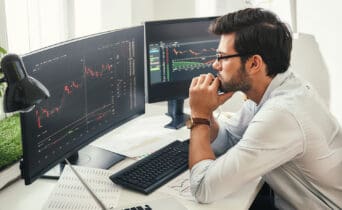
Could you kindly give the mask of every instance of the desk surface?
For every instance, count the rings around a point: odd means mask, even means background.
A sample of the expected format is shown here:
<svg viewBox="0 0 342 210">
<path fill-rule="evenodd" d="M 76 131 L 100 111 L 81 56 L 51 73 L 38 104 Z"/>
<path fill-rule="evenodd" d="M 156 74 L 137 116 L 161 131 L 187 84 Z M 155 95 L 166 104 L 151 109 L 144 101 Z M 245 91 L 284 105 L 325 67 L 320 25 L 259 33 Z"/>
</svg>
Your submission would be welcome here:
<svg viewBox="0 0 342 210">
<path fill-rule="evenodd" d="M 25 186 L 23 180 L 19 180 L 8 187 L 0 191 L 0 210 L 9 210 L 32 209 L 41 209 L 56 185 L 58 180 L 39 179 L 30 185 Z M 248 209 L 255 197 L 261 186 L 260 180 L 256 180 L 249 183 L 238 192 L 235 194 L 210 204 L 199 204 L 192 201 L 176 198 L 180 202 L 190 210 L 193 209 L 199 210 L 204 209 L 215 209 L 219 210 L 226 209 Z M 131 203 L 142 202 L 164 198 L 172 196 L 160 190 L 157 190 L 148 196 L 124 189 L 121 194 L 119 201 L 118 206 L 122 206 Z M 166 103 L 157 103 L 159 104 L 147 105 L 146 110 L 147 116 L 151 116 L 165 112 L 167 108 Z M 131 131 L 129 128 L 130 124 L 128 123 L 111 133 L 110 133 L 99 139 L 99 141 L 105 141 L 108 139 L 114 139 L 116 135 Z M 132 163 L 133 159 L 127 159 L 115 165 L 110 169 L 114 172 Z M 176 130 L 174 135 L 177 139 L 181 137 L 188 138 L 190 132 L 185 129 Z"/>
<path fill-rule="evenodd" d="M 55 186 L 58 182 L 56 180 L 40 179 L 28 186 L 25 186 L 23 180 L 19 180 L 14 183 L 0 192 L 0 209 L 3 210 L 41 209 Z M 217 201 L 211 204 L 199 204 L 195 202 L 176 198 L 180 202 L 190 210 L 201 210 L 210 209 L 214 210 L 231 209 L 237 210 L 242 209 L 248 209 L 260 188 L 260 180 L 255 180 L 245 186 L 237 193 L 224 199 Z M 122 190 L 118 205 L 119 206 L 127 205 L 127 204 L 154 200 L 171 196 L 158 190 L 157 190 L 148 196 L 124 189 Z"/>
</svg>

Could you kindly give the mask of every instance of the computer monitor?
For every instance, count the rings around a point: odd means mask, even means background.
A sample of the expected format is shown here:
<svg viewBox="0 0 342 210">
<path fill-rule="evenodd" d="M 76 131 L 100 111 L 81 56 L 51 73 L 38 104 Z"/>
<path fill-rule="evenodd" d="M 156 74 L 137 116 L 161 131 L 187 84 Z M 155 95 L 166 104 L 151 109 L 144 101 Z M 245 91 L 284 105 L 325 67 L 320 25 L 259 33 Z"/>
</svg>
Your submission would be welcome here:
<svg viewBox="0 0 342 210">
<path fill-rule="evenodd" d="M 164 101 L 168 101 L 168 110 L 167 114 L 172 118 L 171 122 L 164 127 L 173 128 L 179 128 L 183 126 L 188 116 L 183 113 L 184 99 L 188 97 L 189 91 L 189 86 L 193 77 L 210 72 L 213 73 L 212 64 L 215 60 L 216 51 L 219 41 L 219 36 L 209 33 L 208 29 L 210 25 L 217 17 L 207 17 L 203 18 L 179 19 L 172 20 L 154 21 L 145 23 L 146 70 L 146 96 L 149 103 Z"/>
<path fill-rule="evenodd" d="M 21 114 L 22 140 L 23 146 L 22 175 L 25 180 L 25 184 L 29 184 L 66 158 L 70 157 L 84 147 L 84 153 L 81 152 L 77 160 L 80 165 L 89 165 L 95 167 L 93 164 L 99 163 L 101 167 L 107 168 L 117 161 L 123 159 L 110 152 L 96 147 L 85 146 L 100 136 L 126 122 L 144 113 L 145 109 L 144 82 L 144 31 L 143 26 L 139 26 L 120 30 L 107 32 L 69 41 L 24 55 L 23 60 L 28 73 L 46 86 L 52 96 L 38 105 L 30 112 Z M 102 159 L 107 156 L 109 160 Z"/>
</svg>

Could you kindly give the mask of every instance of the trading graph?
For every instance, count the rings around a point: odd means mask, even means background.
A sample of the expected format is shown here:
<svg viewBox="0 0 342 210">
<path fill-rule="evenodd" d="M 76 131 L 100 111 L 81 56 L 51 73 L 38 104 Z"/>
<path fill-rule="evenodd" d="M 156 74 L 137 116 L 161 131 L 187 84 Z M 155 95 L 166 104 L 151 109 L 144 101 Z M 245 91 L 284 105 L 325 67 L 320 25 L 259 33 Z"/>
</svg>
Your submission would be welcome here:
<svg viewBox="0 0 342 210">
<path fill-rule="evenodd" d="M 33 58 L 31 62 L 25 63 L 31 74 L 48 87 L 51 97 L 35 107 L 34 111 L 26 115 L 33 115 L 35 122 L 30 129 L 36 143 L 38 154 L 48 159 L 66 149 L 75 145 L 79 144 L 79 139 L 84 139 L 110 126 L 114 119 L 118 122 L 126 117 L 127 113 L 124 109 L 134 110 L 137 106 L 136 90 L 137 86 L 136 82 L 135 57 L 135 39 L 120 41 L 121 42 L 107 43 L 99 46 L 80 49 L 74 46 L 70 46 L 70 51 L 82 51 L 76 56 L 72 53 L 63 53 L 58 56 L 58 47 L 52 54 L 55 56 L 49 56 L 49 53 L 45 53 L 46 60 L 35 63 Z M 43 160 L 39 159 L 36 164 L 40 164 Z"/>
<path fill-rule="evenodd" d="M 197 69 L 204 69 L 210 67 L 215 60 L 216 48 L 216 42 L 193 42 L 191 43 L 181 43 L 183 44 L 176 43 L 172 45 L 167 49 L 167 53 L 168 53 L 172 62 L 172 71 L 187 71 Z"/>
<path fill-rule="evenodd" d="M 68 101 L 67 97 L 71 97 L 76 94 L 77 94 L 78 89 L 82 88 L 81 87 L 80 83 L 76 81 L 72 81 L 68 84 L 64 85 L 62 93 L 60 99 L 60 101 L 54 106 L 50 106 L 50 108 L 41 107 L 40 109 L 36 109 L 35 112 L 36 116 L 36 120 L 37 128 L 41 129 L 43 126 L 41 121 L 45 119 L 47 119 L 54 116 L 56 114 L 63 110 L 66 105 L 65 102 L 66 99 Z"/>
<path fill-rule="evenodd" d="M 212 65 L 216 58 L 216 48 L 218 44 L 218 40 L 201 40 L 203 41 L 181 42 L 173 42 L 165 43 L 161 42 L 157 44 L 151 44 L 149 52 L 150 56 L 150 69 L 152 77 L 152 81 L 158 82 L 159 81 L 163 82 L 170 81 L 178 81 L 191 79 L 195 73 L 197 75 L 206 73 L 213 72 Z"/>
</svg>

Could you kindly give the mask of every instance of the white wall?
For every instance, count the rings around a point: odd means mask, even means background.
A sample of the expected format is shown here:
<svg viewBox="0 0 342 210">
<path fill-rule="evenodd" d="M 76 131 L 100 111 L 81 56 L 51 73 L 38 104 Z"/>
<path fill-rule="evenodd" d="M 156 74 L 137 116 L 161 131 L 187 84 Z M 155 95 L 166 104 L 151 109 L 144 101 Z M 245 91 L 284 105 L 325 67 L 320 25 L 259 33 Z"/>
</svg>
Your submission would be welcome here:
<svg viewBox="0 0 342 210">
<path fill-rule="evenodd" d="M 101 16 L 102 26 L 101 30 L 104 31 L 111 30 L 119 28 L 124 28 L 132 25 L 132 1 L 130 0 L 123 1 L 121 0 L 102 0 L 100 18 Z"/>
<path fill-rule="evenodd" d="M 6 19 L 5 3 L 4 0 L 0 0 L 0 46 L 6 49 L 8 49 L 7 33 L 6 28 L 7 28 Z"/>
<path fill-rule="evenodd" d="M 18 52 L 20 53 L 29 49 L 30 43 L 28 38 L 29 34 L 28 25 L 26 21 L 22 21 L 27 18 L 27 3 L 26 1 L 16 0 L 8 1 L 10 0 L 5 0 L 6 15 L 7 21 L 7 32 L 8 46 L 8 50 L 11 52 Z M 16 10 L 16 14 L 9 12 L 11 8 L 15 8 L 17 4 L 21 6 L 17 6 Z M 18 37 L 26 37 L 24 38 L 18 39 Z"/>
<path fill-rule="evenodd" d="M 28 19 L 27 21 L 29 33 L 29 44 L 30 50 L 37 49 L 41 48 L 43 46 L 47 46 L 66 39 L 66 24 L 65 19 L 61 18 L 65 16 L 65 1 L 57 0 L 51 0 L 47 1 L 43 0 L 31 0 L 27 5 L 27 17 L 24 17 L 24 20 Z M 19 25 L 14 27 L 20 27 Z M 13 17 L 17 19 L 18 17 Z M 13 14 L 16 16 L 17 14 Z"/>
<path fill-rule="evenodd" d="M 189 0 L 185 1 L 181 0 L 174 0 L 172 1 L 166 0 L 102 0 L 98 1 L 88 0 L 72 0 L 75 2 L 74 9 L 74 23 L 75 37 L 86 35 L 98 32 L 128 27 L 142 24 L 144 21 L 165 19 L 195 17 L 195 8 L 194 4 L 195 0 Z"/>
<path fill-rule="evenodd" d="M 195 15 L 195 0 L 154 0 L 154 11 L 155 19 L 185 18 L 194 17 Z"/>
<path fill-rule="evenodd" d="M 180 18 L 186 18 L 195 16 L 195 0 L 172 0 L 174 1 L 166 0 L 101 0 L 101 4 L 102 28 L 103 31 L 132 26 L 139 25 L 146 21 L 167 19 Z"/>
<path fill-rule="evenodd" d="M 200 17 L 203 16 L 217 16 L 227 14 L 227 13 L 242 9 L 247 7 L 247 4 L 242 0 L 195 0 L 195 14 Z"/>
<path fill-rule="evenodd" d="M 102 0 L 101 12 L 102 18 L 102 29 L 103 31 L 116 29 L 139 25 L 145 21 L 154 19 L 155 7 L 154 0 L 124 0 L 126 1 L 118 0 Z"/>
<path fill-rule="evenodd" d="M 65 4 L 67 0 L 51 0 L 47 1 L 41 0 L 32 0 L 28 1 L 18 0 L 1 0 L 5 5 L 6 12 L 8 48 L 10 52 L 14 52 L 20 54 L 49 45 L 59 42 L 67 38 L 66 33 L 67 28 L 66 25 L 66 20 L 62 18 L 65 16 Z"/>
<path fill-rule="evenodd" d="M 106 16 L 106 13 L 102 13 L 101 9 L 101 2 L 97 1 L 89 0 L 74 0 L 74 29 L 75 37 L 78 37 L 87 35 L 100 32 L 102 29 L 102 16 Z"/>
<path fill-rule="evenodd" d="M 155 6 L 154 1 L 156 0 L 132 0 L 132 25 L 137 25 L 141 24 L 146 21 L 153 20 L 155 16 Z"/>
</svg>

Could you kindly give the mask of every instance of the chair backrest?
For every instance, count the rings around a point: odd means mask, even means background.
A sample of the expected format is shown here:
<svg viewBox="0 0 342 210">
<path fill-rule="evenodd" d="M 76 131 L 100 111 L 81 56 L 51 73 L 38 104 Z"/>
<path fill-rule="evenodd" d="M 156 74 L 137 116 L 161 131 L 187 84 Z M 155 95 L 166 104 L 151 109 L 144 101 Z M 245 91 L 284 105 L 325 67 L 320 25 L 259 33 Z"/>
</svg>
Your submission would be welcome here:
<svg viewBox="0 0 342 210">
<path fill-rule="evenodd" d="M 313 35 L 299 33 L 301 34 L 294 35 L 293 44 L 293 48 L 291 56 L 291 64 L 290 69 L 294 72 L 299 75 L 310 83 L 316 89 L 318 93 L 323 99 L 329 108 L 330 102 L 330 79 L 328 70 L 325 62 L 315 38 Z"/>
</svg>

